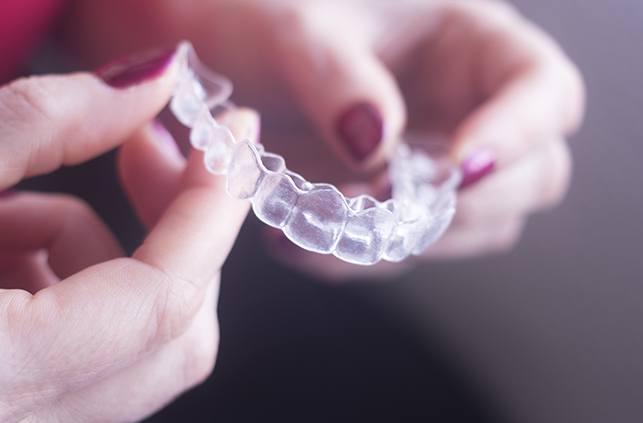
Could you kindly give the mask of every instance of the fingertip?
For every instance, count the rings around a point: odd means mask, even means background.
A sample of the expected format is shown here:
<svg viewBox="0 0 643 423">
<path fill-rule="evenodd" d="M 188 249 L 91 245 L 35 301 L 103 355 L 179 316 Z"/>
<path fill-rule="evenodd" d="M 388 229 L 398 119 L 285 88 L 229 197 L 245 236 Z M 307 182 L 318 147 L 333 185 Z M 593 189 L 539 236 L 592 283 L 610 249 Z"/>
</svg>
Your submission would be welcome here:
<svg viewBox="0 0 643 423">
<path fill-rule="evenodd" d="M 218 123 L 227 127 L 231 132 L 237 142 L 248 140 L 252 142 L 258 142 L 260 127 L 260 117 L 257 111 L 249 108 L 240 107 L 226 111 L 217 117 Z M 223 178 L 209 172 L 204 164 L 205 156 L 204 152 L 197 150 L 193 150 L 189 156 L 184 185 L 219 185 L 223 186 Z"/>
<path fill-rule="evenodd" d="M 243 107 L 241 107 L 224 112 L 218 118 L 219 123 L 228 127 L 238 141 L 247 139 L 253 142 L 259 142 L 261 127 L 259 113 L 254 109 Z"/>
</svg>

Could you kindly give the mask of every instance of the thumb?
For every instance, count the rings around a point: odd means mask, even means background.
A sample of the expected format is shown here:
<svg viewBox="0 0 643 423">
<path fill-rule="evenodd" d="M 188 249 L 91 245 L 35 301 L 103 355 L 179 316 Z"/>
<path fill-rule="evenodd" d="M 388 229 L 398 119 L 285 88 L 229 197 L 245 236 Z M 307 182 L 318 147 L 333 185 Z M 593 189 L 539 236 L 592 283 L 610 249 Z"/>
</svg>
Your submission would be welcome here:
<svg viewBox="0 0 643 423">
<path fill-rule="evenodd" d="M 277 36 L 275 43 L 281 75 L 310 119 L 338 155 L 353 167 L 370 168 L 382 162 L 396 141 L 405 124 L 406 114 L 401 94 L 393 76 L 372 50 L 368 42 L 357 34 L 346 37 L 346 28 L 320 28 L 314 15 L 302 17 L 286 26 L 288 30 Z"/>
</svg>

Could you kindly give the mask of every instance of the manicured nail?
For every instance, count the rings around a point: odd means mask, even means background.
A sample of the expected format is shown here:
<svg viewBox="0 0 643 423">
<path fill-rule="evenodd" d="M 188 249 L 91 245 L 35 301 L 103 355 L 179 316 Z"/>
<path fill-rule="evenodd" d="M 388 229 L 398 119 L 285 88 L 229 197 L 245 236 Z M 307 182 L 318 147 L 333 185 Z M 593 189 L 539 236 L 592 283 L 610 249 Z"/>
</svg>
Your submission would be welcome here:
<svg viewBox="0 0 643 423">
<path fill-rule="evenodd" d="M 383 119 L 378 109 L 370 103 L 366 102 L 362 102 L 353 105 L 341 114 L 336 124 L 336 134 L 354 160 L 358 162 L 363 162 L 376 150 L 382 139 L 383 135 Z"/>
<path fill-rule="evenodd" d="M 152 128 L 156 136 L 156 140 L 168 151 L 172 154 L 181 155 L 180 150 L 176 142 L 171 134 L 163 124 L 156 118 L 152 123 Z"/>
<path fill-rule="evenodd" d="M 474 184 L 494 170 L 496 162 L 495 156 L 490 150 L 480 150 L 472 153 L 461 163 L 462 181 L 460 185 L 460 189 L 470 186 Z"/>
<path fill-rule="evenodd" d="M 0 200 L 2 200 L 7 199 L 16 195 L 17 193 L 16 191 L 12 190 L 6 190 L 4 191 L 0 191 Z"/>
<path fill-rule="evenodd" d="M 116 88 L 125 88 L 158 78 L 170 67 L 176 55 L 177 47 L 150 51 L 142 54 L 138 54 L 119 59 L 104 66 L 97 70 L 96 74 L 104 80 L 109 85 Z"/>
</svg>

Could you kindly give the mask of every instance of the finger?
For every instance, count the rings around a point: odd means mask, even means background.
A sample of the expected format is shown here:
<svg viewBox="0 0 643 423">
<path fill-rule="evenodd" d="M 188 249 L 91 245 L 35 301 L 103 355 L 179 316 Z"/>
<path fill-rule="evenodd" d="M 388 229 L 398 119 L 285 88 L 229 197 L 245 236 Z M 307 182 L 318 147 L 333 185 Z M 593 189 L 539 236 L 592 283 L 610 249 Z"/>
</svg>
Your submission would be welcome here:
<svg viewBox="0 0 643 423">
<path fill-rule="evenodd" d="M 39 290 L 58 282 L 59 278 L 52 272 L 47 263 L 47 255 L 43 250 L 38 252 L 20 253 L 8 253 L 0 252 L 0 290 L 20 289 L 33 294 Z"/>
<path fill-rule="evenodd" d="M 13 196 L 9 199 L 0 202 L 0 250 L 25 253 L 43 250 L 47 252 L 47 262 L 55 274 L 60 278 L 64 278 L 94 264 L 122 256 L 123 252 L 113 235 L 96 214 L 87 204 L 76 198 L 67 195 L 31 193 L 24 192 Z"/>
<path fill-rule="evenodd" d="M 214 176 L 208 172 L 203 164 L 203 153 L 195 150 L 190 155 L 187 167 L 182 178 L 179 194 L 164 214 L 158 224 L 135 254 L 135 258 L 164 269 L 168 274 L 181 275 L 182 279 L 193 282 L 199 286 L 210 280 L 225 260 L 248 209 L 248 202 L 235 199 L 226 194 L 225 178 Z M 259 122 L 258 116 L 254 111 L 247 109 L 238 109 L 225 115 L 225 119 L 232 132 L 239 138 L 248 132 L 256 135 Z M 168 249 L 167 245 L 172 245 L 173 249 Z"/>
<path fill-rule="evenodd" d="M 458 3 L 459 19 L 467 19 L 487 28 L 479 32 L 479 59 L 477 63 L 483 94 L 487 99 L 468 116 L 456 130 L 453 154 L 458 161 L 466 160 L 481 151 L 491 152 L 498 164 L 502 165 L 514 160 L 543 140 L 555 135 L 568 134 L 577 128 L 583 116 L 584 92 L 582 79 L 578 71 L 555 43 L 543 32 L 523 19 L 506 6 L 498 5 L 493 1 L 467 4 Z"/>
<path fill-rule="evenodd" d="M 447 231 L 443 237 L 426 251 L 423 257 L 429 259 L 458 259 L 505 252 L 514 247 L 521 235 L 524 225 L 523 219 L 519 217 L 500 219 L 499 220 L 460 224 L 455 225 Z"/>
<path fill-rule="evenodd" d="M 181 176 L 186 166 L 186 161 L 181 154 L 172 136 L 159 122 L 154 123 L 139 131 L 127 142 L 121 147 L 118 157 L 118 165 L 119 175 L 125 190 L 132 204 L 143 224 L 148 228 L 152 228 L 172 201 L 179 190 Z"/>
<path fill-rule="evenodd" d="M 542 143 L 539 148 L 515 162 L 493 174 L 468 189 L 463 190 L 458 198 L 457 213 L 455 219 L 459 221 L 480 221 L 498 218 L 504 216 L 521 216 L 554 205 L 561 201 L 568 188 L 571 174 L 571 159 L 568 146 L 563 140 L 558 139 Z"/>
<path fill-rule="evenodd" d="M 182 335 L 151 354 L 145 356 L 129 367 L 61 400 L 58 409 L 63 410 L 85 410 L 87 404 L 93 404 L 91 415 L 77 416 L 80 421 L 90 421 L 98 415 L 106 421 L 139 421 L 172 400 L 180 393 L 204 381 L 213 370 L 217 355 L 219 340 L 219 330 L 216 318 L 216 305 L 218 298 L 217 285 L 212 284 L 208 289 L 204 303 L 189 329 Z M 124 385 L 130 389 L 124 390 Z"/>
<path fill-rule="evenodd" d="M 103 70 L 101 74 L 107 81 L 102 80 L 94 74 L 80 73 L 61 76 L 44 76 L 21 79 L 0 88 L 0 182 L 0 190 L 16 183 L 24 177 L 48 172 L 62 165 L 72 165 L 96 156 L 112 148 L 157 114 L 167 102 L 171 94 L 177 74 L 177 54 L 164 52 L 162 56 L 148 56 L 142 61 L 120 62 Z"/>
<path fill-rule="evenodd" d="M 203 164 L 203 154 L 195 150 L 184 173 L 179 193 L 132 259 L 118 259 L 96 265 L 72 276 L 30 298 L 20 292 L 0 292 L 0 321 L 9 319 L 15 327 L 38 327 L 39 339 L 23 336 L 27 331 L 18 331 L 13 342 L 26 348 L 43 360 L 57 360 L 61 364 L 54 372 L 87 372 L 98 380 L 113 372 L 128 367 L 141 358 L 185 333 L 203 303 L 207 287 L 218 281 L 219 272 L 248 210 L 248 202 L 231 198 L 225 191 L 224 178 L 208 174 Z M 228 120 L 235 135 L 257 132 L 247 129 L 258 125 L 258 115 L 246 109 L 232 112 Z M 54 345 L 64 336 L 67 348 L 53 351 L 43 346 Z M 83 381 L 70 381 L 74 390 L 93 381 L 92 376 Z M 70 349 L 77 352 L 72 363 L 63 359 Z M 96 339 L 96 328 L 100 328 L 100 337 Z"/>
<path fill-rule="evenodd" d="M 369 167 L 381 163 L 394 144 L 405 123 L 405 110 L 400 91 L 391 73 L 376 56 L 365 37 L 360 34 L 356 22 L 339 22 L 341 18 L 329 21 L 309 7 L 302 7 L 290 12 L 275 32 L 275 46 L 280 65 L 279 69 L 298 101 L 336 153 L 351 166 Z M 346 34 L 346 28 L 354 28 L 350 36 Z"/>
</svg>

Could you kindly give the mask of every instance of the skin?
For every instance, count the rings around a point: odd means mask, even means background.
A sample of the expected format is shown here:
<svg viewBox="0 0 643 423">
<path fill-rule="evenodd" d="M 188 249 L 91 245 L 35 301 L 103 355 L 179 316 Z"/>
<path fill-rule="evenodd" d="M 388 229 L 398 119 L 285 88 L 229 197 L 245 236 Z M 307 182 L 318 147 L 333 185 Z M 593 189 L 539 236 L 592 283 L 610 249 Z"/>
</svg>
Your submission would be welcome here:
<svg viewBox="0 0 643 423">
<path fill-rule="evenodd" d="M 571 164 L 565 138 L 577 128 L 583 116 L 584 89 L 578 72 L 554 41 L 507 5 L 486 1 L 357 1 L 143 0 L 138 2 L 77 0 L 61 40 L 92 66 L 118 55 L 190 38 L 207 63 L 235 80 L 239 99 L 267 111 L 261 139 L 270 148 L 285 153 L 293 167 L 313 180 L 340 182 L 359 176 L 374 181 L 404 127 L 442 134 L 451 157 L 458 164 L 475 151 L 491 151 L 498 162 L 494 172 L 459 195 L 459 210 L 451 230 L 422 259 L 457 258 L 504 250 L 517 240 L 527 215 L 560 202 L 567 188 Z M 118 166 L 123 186 L 150 233 L 132 257 L 124 257 L 120 247 L 96 214 L 80 201 L 66 196 L 23 193 L 0 201 L 0 346 L 0 354 L 0 421 L 130 421 L 142 419 L 209 375 L 214 364 L 218 343 L 216 307 L 220 270 L 247 210 L 247 204 L 226 197 L 220 179 L 205 173 L 199 152 L 185 160 L 147 124 L 168 100 L 176 74 L 173 66 L 159 78 L 126 90 L 112 90 L 91 74 L 48 76 L 16 81 L 0 90 L 0 189 L 6 189 L 25 177 L 49 172 L 62 165 L 80 163 L 122 144 Z M 363 163 L 352 162 L 333 129 L 340 112 L 358 100 L 370 102 L 381 112 L 386 134 L 379 148 Z M 398 264 L 365 268 L 346 265 L 330 257 L 308 254 L 279 245 L 295 266 L 336 279 L 382 275 L 402 269 Z M 226 118 L 236 133 L 257 133 L 257 114 L 243 109 Z M 346 190 L 380 192 L 378 184 L 345 186 Z"/>
<path fill-rule="evenodd" d="M 176 66 L 172 66 L 161 77 L 128 89 L 113 89 L 91 74 L 48 76 L 19 80 L 0 89 L 0 188 L 7 188 L 24 177 L 45 173 L 64 165 L 81 163 L 127 141 L 120 151 L 119 168 L 124 186 L 144 223 L 152 229 L 132 257 L 126 257 L 112 234 L 94 212 L 79 199 L 57 194 L 21 193 L 3 199 L 0 203 L 0 350 L 0 421 L 137 421 L 157 409 L 183 391 L 205 379 L 213 368 L 218 345 L 216 310 L 220 271 L 247 211 L 248 203 L 232 199 L 225 192 L 223 178 L 212 177 L 202 166 L 202 153 L 195 152 L 186 160 L 164 142 L 148 123 L 169 100 L 176 77 Z M 225 117 L 236 134 L 256 132 L 259 117 L 249 109 L 239 109 Z"/>
<path fill-rule="evenodd" d="M 565 196 L 571 173 L 571 158 L 565 139 L 576 131 L 584 116 L 585 90 L 580 73 L 554 40 L 509 5 L 496 1 L 369 1 L 333 2 L 316 0 L 265 2 L 255 0 L 191 2 L 188 7 L 176 0 L 139 2 L 136 6 L 114 7 L 97 0 L 78 2 L 85 26 L 73 28 L 73 48 L 94 63 L 116 53 L 186 38 L 193 41 L 201 57 L 212 67 L 234 79 L 236 98 L 263 111 L 262 144 L 288 158 L 288 166 L 311 180 L 337 183 L 346 191 L 381 195 L 382 165 L 405 129 L 419 130 L 428 136 L 439 135 L 456 165 L 478 152 L 490 152 L 496 161 L 493 173 L 460 193 L 457 216 L 451 230 L 419 260 L 461 258 L 504 251 L 516 245 L 529 214 L 557 205 Z M 362 163 L 353 162 L 335 133 L 335 125 L 342 112 L 357 101 L 371 103 L 382 113 L 385 135 L 378 149 Z M 401 265 L 385 264 L 367 268 L 345 265 L 334 258 L 304 253 L 282 241 L 280 234 L 265 228 L 269 251 L 282 261 L 304 271 L 334 279 L 387 276 L 405 269 L 413 260 Z M 135 46 L 127 32 L 114 30 L 113 20 L 98 19 L 106 15 L 137 28 Z M 347 183 L 357 179 L 381 182 L 365 188 Z"/>
</svg>

